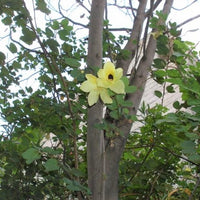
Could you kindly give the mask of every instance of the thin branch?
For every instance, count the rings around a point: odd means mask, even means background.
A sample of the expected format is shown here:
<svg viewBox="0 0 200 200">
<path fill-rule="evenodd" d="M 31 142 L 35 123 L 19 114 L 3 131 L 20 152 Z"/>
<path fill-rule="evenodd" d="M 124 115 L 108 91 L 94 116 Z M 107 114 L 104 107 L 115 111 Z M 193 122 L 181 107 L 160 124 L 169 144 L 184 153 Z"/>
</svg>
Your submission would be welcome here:
<svg viewBox="0 0 200 200">
<path fill-rule="evenodd" d="M 16 40 L 12 38 L 12 36 L 11 31 L 9 35 L 10 35 L 11 42 L 12 41 L 20 46 L 24 49 L 30 52 L 33 52 L 37 54 L 43 54 L 43 52 L 32 49 L 30 49 L 26 47 L 18 41 L 16 41 Z"/>
<path fill-rule="evenodd" d="M 107 30 L 112 31 L 124 31 L 128 33 L 129 33 L 133 30 L 129 28 L 110 28 Z"/>
<path fill-rule="evenodd" d="M 159 177 L 162 175 L 163 169 L 162 169 L 158 171 L 157 175 L 154 180 L 151 184 L 151 188 L 149 194 L 148 195 L 148 199 L 146 200 L 150 200 L 151 196 L 153 193 L 155 186 L 156 183 Z"/>
<path fill-rule="evenodd" d="M 64 93 L 65 93 L 67 100 L 69 111 L 72 120 L 73 126 L 73 132 L 76 133 L 76 119 L 74 113 L 72 109 L 72 104 L 71 100 L 69 96 L 68 90 L 68 86 L 64 78 L 61 73 L 61 72 L 54 59 L 48 52 L 45 47 L 37 33 L 32 21 L 31 17 L 29 15 L 28 19 L 31 26 L 31 28 L 34 32 L 36 36 L 37 40 L 40 45 L 42 49 L 48 66 L 50 70 L 53 75 L 57 74 L 60 80 L 60 83 L 62 87 Z M 74 150 L 75 164 L 75 168 L 78 168 L 78 152 L 76 142 L 76 134 L 74 136 Z M 28 12 L 29 12 L 24 1 L 23 2 L 24 6 L 27 11 Z M 77 182 L 78 180 L 80 178 L 77 178 Z"/>
<path fill-rule="evenodd" d="M 165 151 L 166 152 L 167 152 L 175 156 L 176 157 L 180 158 L 194 165 L 199 167 L 199 164 L 196 163 L 180 155 L 179 155 L 176 153 L 165 147 L 159 146 L 155 146 Z"/>
<path fill-rule="evenodd" d="M 135 15 L 134 10 L 136 9 L 134 9 L 132 4 L 132 0 L 129 0 L 129 2 L 131 9 L 132 14 L 135 19 Z"/>
<path fill-rule="evenodd" d="M 162 1 L 163 0 L 157 0 L 153 6 L 153 10 L 155 10 L 159 5 Z M 148 16 L 146 15 L 150 15 L 148 14 L 152 11 L 151 7 L 146 13 L 145 15 Z"/>
<path fill-rule="evenodd" d="M 137 9 L 136 9 L 131 6 L 130 7 L 128 6 L 122 6 L 118 5 L 115 3 L 113 4 L 109 3 L 108 6 L 114 6 L 120 9 L 132 10 L 137 11 Z M 129 0 L 129 4 L 130 2 L 132 0 Z"/>
<path fill-rule="evenodd" d="M 78 0 L 75 1 L 82 7 L 90 14 L 90 10 L 84 5 L 82 1 Z"/>
<path fill-rule="evenodd" d="M 199 0 L 195 0 L 189 4 L 188 5 L 184 7 L 179 9 L 180 8 L 177 8 L 171 7 L 175 10 L 180 11 L 185 9 L 189 7 L 193 4 Z"/>
<path fill-rule="evenodd" d="M 63 14 L 62 10 L 63 10 L 61 5 L 60 2 L 62 0 L 59 0 L 58 5 L 59 12 L 61 15 L 61 16 L 65 18 L 75 25 L 81 26 L 85 28 L 89 28 L 89 25 L 86 25 L 75 21 L 68 17 Z"/>
<path fill-rule="evenodd" d="M 32 74 L 26 78 L 23 79 L 18 82 L 21 82 L 26 81 L 40 72 L 41 71 L 36 71 L 36 72 Z"/>
<path fill-rule="evenodd" d="M 178 28 L 196 19 L 200 17 L 200 14 L 199 14 L 195 16 L 191 18 L 190 18 L 178 25 L 177 24 L 177 28 Z"/>
<path fill-rule="evenodd" d="M 108 23 L 106 23 L 105 36 L 106 38 L 105 39 L 107 40 L 108 44 L 108 55 L 111 61 L 114 61 L 112 59 L 112 55 L 111 46 L 109 32 Z M 107 0 L 105 0 L 105 18 L 108 22 L 108 13 L 107 4 Z"/>
<path fill-rule="evenodd" d="M 194 195 L 196 191 L 196 190 L 200 184 L 200 176 L 198 176 L 195 187 L 194 188 L 190 196 L 189 195 L 189 200 L 192 200 Z"/>
<path fill-rule="evenodd" d="M 141 166 L 143 166 L 143 165 L 146 161 L 152 151 L 154 147 L 154 142 L 150 147 L 142 162 L 140 163 L 138 168 L 137 168 L 135 173 L 134 174 L 128 181 L 131 182 L 133 179 L 137 174 L 140 170 Z"/>
<path fill-rule="evenodd" d="M 128 59 L 121 59 L 117 61 L 117 67 L 119 67 L 123 66 L 124 72 L 124 74 L 126 74 L 130 64 L 135 55 L 135 53 L 138 47 L 138 43 L 139 43 L 142 30 L 144 19 L 145 21 L 145 12 L 147 1 L 148 0 L 141 0 L 137 10 L 137 13 L 134 22 L 132 31 L 129 39 L 124 49 L 125 50 L 129 52 L 130 54 Z"/>
<path fill-rule="evenodd" d="M 145 58 L 146 54 L 146 46 L 148 34 L 150 20 L 153 14 L 153 9 L 154 3 L 153 5 L 154 1 L 155 0 L 151 0 L 150 4 L 150 8 L 147 16 L 146 28 L 145 26 L 144 36 L 143 43 L 144 43 L 143 48 L 143 55 Z"/>
</svg>

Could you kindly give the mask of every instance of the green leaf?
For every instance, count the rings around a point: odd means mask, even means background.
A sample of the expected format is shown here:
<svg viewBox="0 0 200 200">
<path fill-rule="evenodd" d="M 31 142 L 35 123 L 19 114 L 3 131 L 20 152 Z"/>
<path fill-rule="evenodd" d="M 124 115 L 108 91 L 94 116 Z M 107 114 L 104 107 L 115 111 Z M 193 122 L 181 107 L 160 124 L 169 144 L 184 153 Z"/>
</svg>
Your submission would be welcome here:
<svg viewBox="0 0 200 200">
<path fill-rule="evenodd" d="M 164 77 L 168 74 L 165 73 L 167 72 L 163 70 L 157 70 L 153 72 L 153 76 L 154 75 L 157 77 Z"/>
<path fill-rule="evenodd" d="M 62 149 L 54 149 L 50 147 L 44 147 L 43 150 L 43 152 L 53 155 L 58 155 L 62 153 Z"/>
<path fill-rule="evenodd" d="M 190 154 L 195 153 L 195 143 L 192 141 L 183 141 L 181 144 L 182 150 L 184 154 Z"/>
<path fill-rule="evenodd" d="M 47 160 L 44 165 L 45 168 L 47 172 L 52 171 L 58 170 L 59 168 L 58 161 L 56 159 L 50 158 L 52 159 Z"/>
<path fill-rule="evenodd" d="M 118 110 L 114 110 L 109 113 L 112 118 L 117 120 L 118 118 L 119 120 L 119 115 Z"/>
<path fill-rule="evenodd" d="M 12 53 L 17 53 L 17 48 L 15 44 L 14 43 L 10 43 L 9 49 L 11 52 Z"/>
<path fill-rule="evenodd" d="M 167 47 L 168 45 L 168 37 L 164 35 L 160 35 L 157 40 L 157 53 L 160 55 L 167 55 L 169 52 L 169 48 Z"/>
<path fill-rule="evenodd" d="M 80 77 L 81 75 L 82 77 L 83 78 L 84 78 L 84 76 L 78 68 L 74 68 L 71 72 L 70 75 L 76 79 L 78 80 Z M 83 79 L 83 80 L 84 80 L 85 79 Z"/>
<path fill-rule="evenodd" d="M 36 38 L 36 37 L 35 33 L 31 30 L 27 28 L 23 28 L 22 30 L 23 36 L 20 37 L 21 40 L 30 45 L 31 45 Z"/>
<path fill-rule="evenodd" d="M 2 23 L 4 23 L 6 25 L 11 25 L 12 21 L 12 18 L 9 16 L 5 17 L 3 20 L 2 18 Z"/>
<path fill-rule="evenodd" d="M 64 43 L 63 45 L 62 43 L 62 48 L 64 52 L 68 54 L 72 52 L 72 46 L 66 43 Z"/>
<path fill-rule="evenodd" d="M 132 107 L 133 106 L 133 102 L 128 100 L 123 100 L 125 101 L 121 102 L 121 105 L 125 107 Z"/>
<path fill-rule="evenodd" d="M 125 92 L 128 93 L 134 93 L 137 89 L 137 87 L 135 86 L 128 86 L 125 88 Z"/>
<path fill-rule="evenodd" d="M 178 70 L 176 69 L 169 69 L 171 70 L 167 70 L 167 75 L 170 77 L 175 78 L 179 78 L 180 76 L 180 74 Z"/>
<path fill-rule="evenodd" d="M 122 111 L 123 114 L 128 115 L 129 113 L 129 109 L 125 108 L 123 108 Z"/>
<path fill-rule="evenodd" d="M 55 20 L 54 20 L 52 24 L 51 25 L 52 29 L 57 30 L 60 28 L 59 22 Z"/>
<path fill-rule="evenodd" d="M 199 139 L 199 135 L 194 133 L 186 132 L 185 134 L 190 140 L 194 140 Z"/>
<path fill-rule="evenodd" d="M 129 79 L 125 76 L 124 75 L 121 79 L 124 83 L 125 87 L 129 85 Z"/>
<path fill-rule="evenodd" d="M 135 160 L 135 158 L 131 152 L 125 152 L 123 156 L 125 160 Z"/>
<path fill-rule="evenodd" d="M 200 155 L 196 153 L 193 154 L 189 156 L 188 155 L 189 160 L 190 160 L 196 163 L 200 163 Z"/>
<path fill-rule="evenodd" d="M 180 103 L 178 102 L 180 101 L 176 101 L 173 103 L 173 107 L 176 109 L 180 109 L 181 107 Z"/>
<path fill-rule="evenodd" d="M 78 182 L 73 180 L 71 180 L 67 178 L 63 178 L 63 181 L 68 185 L 66 187 L 71 191 L 85 191 L 89 193 L 89 192 L 88 188 L 87 188 L 83 186 Z"/>
<path fill-rule="evenodd" d="M 37 5 L 36 9 L 41 11 L 42 12 L 46 14 L 50 14 L 50 11 L 47 7 L 47 5 L 45 1 L 43 0 L 36 0 L 36 7 Z"/>
<path fill-rule="evenodd" d="M 129 79 L 125 76 L 124 76 L 120 79 L 124 82 L 125 88 L 125 92 L 128 93 L 133 93 L 138 89 L 134 86 L 129 86 Z"/>
<path fill-rule="evenodd" d="M 57 48 L 59 45 L 57 41 L 53 39 L 50 39 L 46 40 L 46 43 L 53 52 L 58 52 L 58 48 Z"/>
<path fill-rule="evenodd" d="M 153 66 L 154 67 L 158 69 L 164 69 L 166 67 L 166 63 L 163 59 L 158 58 L 154 59 L 153 63 L 154 61 Z"/>
<path fill-rule="evenodd" d="M 54 33 L 53 32 L 50 28 L 46 27 L 45 32 L 46 32 L 46 36 L 49 38 L 54 37 Z"/>
<path fill-rule="evenodd" d="M 25 151 L 22 155 L 22 156 L 26 161 L 27 164 L 31 164 L 32 162 L 41 158 L 41 156 L 38 150 L 34 148 L 29 148 L 29 149 Z"/>
<path fill-rule="evenodd" d="M 68 34 L 69 36 L 68 31 L 64 30 L 59 30 L 58 32 L 60 39 L 64 41 L 68 41 L 69 40 L 68 36 Z"/>
<path fill-rule="evenodd" d="M 73 67 L 80 67 L 80 64 L 78 60 L 71 58 L 65 58 L 65 61 L 66 65 Z"/>
<path fill-rule="evenodd" d="M 64 29 L 67 29 L 69 23 L 68 18 L 67 20 L 66 18 L 62 20 L 60 24 L 61 24 Z"/>
<path fill-rule="evenodd" d="M 70 172 L 74 175 L 78 177 L 84 177 L 85 175 L 83 172 L 75 168 L 71 169 Z"/>
<path fill-rule="evenodd" d="M 176 92 L 175 91 L 172 85 L 170 85 L 166 87 L 167 92 L 172 93 Z"/>
<path fill-rule="evenodd" d="M 162 93 L 160 91 L 156 90 L 155 92 L 154 90 L 155 97 L 156 95 L 159 99 L 160 98 L 162 97 Z"/>
<path fill-rule="evenodd" d="M 4 53 L 0 52 L 0 65 L 4 65 L 6 57 Z"/>
</svg>

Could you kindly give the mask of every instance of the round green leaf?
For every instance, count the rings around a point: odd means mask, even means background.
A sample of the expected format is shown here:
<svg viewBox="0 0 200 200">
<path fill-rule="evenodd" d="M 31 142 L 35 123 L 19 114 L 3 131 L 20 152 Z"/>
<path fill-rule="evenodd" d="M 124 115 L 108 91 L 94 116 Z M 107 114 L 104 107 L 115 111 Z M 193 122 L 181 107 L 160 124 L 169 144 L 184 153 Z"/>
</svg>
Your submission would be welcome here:
<svg viewBox="0 0 200 200">
<path fill-rule="evenodd" d="M 46 170 L 46 171 L 50 172 L 48 171 L 54 171 L 59 169 L 58 162 L 56 159 L 50 159 L 46 161 L 44 165 L 44 166 Z"/>
</svg>

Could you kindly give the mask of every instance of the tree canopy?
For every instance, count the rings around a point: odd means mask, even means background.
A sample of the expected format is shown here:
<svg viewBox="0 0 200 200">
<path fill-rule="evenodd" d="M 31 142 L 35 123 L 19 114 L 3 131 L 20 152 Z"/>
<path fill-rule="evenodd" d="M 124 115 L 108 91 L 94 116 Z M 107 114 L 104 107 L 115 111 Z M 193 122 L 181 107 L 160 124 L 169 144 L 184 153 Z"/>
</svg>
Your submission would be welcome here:
<svg viewBox="0 0 200 200">
<path fill-rule="evenodd" d="M 112 1 L 96 0 L 91 1 L 33 0 L 0 0 L 0 15 L 2 31 L 0 38 L 2 45 L 0 51 L 0 111 L 1 115 L 0 144 L 0 198 L 4 200 L 27 199 L 31 200 L 46 199 L 59 200 L 66 199 L 121 200 L 138 199 L 151 200 L 198 199 L 200 192 L 200 179 L 199 175 L 200 165 L 200 70 L 199 53 L 196 49 L 196 44 L 182 39 L 181 26 L 199 17 L 194 15 L 181 25 L 176 23 L 176 19 L 168 18 L 173 5 L 173 0 Z M 149 77 L 163 87 L 163 91 L 154 91 L 155 95 L 161 99 L 168 93 L 176 95 L 177 91 L 181 93 L 181 98 L 174 101 L 172 111 L 161 103 L 153 106 L 141 101 L 146 82 Z M 136 130 L 131 127 L 136 123 L 140 123 L 140 127 Z M 186 9 L 198 1 L 194 1 L 182 9 Z M 106 71 L 103 67 L 106 62 L 110 66 Z M 87 94 L 93 90 L 92 97 Z"/>
</svg>

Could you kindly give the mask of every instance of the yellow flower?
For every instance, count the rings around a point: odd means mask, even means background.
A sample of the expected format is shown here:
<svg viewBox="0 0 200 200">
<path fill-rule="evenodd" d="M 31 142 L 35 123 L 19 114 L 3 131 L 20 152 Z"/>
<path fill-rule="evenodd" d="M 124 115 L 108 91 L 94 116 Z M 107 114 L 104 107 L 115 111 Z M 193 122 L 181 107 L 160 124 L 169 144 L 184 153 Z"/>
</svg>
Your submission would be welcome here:
<svg viewBox="0 0 200 200">
<path fill-rule="evenodd" d="M 123 81 L 121 80 L 120 80 L 123 74 L 123 72 L 122 68 L 119 68 L 115 69 L 115 67 L 113 63 L 111 62 L 106 62 L 104 65 L 103 69 L 100 69 L 98 72 L 98 76 L 97 83 L 98 87 L 108 88 L 114 92 L 118 94 L 124 94 L 125 92 L 125 86 Z"/>
<path fill-rule="evenodd" d="M 102 87 L 98 87 L 97 84 L 97 77 L 91 74 L 86 74 L 86 76 L 87 80 L 83 82 L 80 88 L 81 90 L 85 92 L 89 92 L 88 98 L 88 102 L 90 106 L 91 106 L 97 102 L 100 96 L 102 100 L 105 104 L 108 103 L 106 104 L 112 103 L 112 100 L 108 93 L 107 89 Z"/>
</svg>

